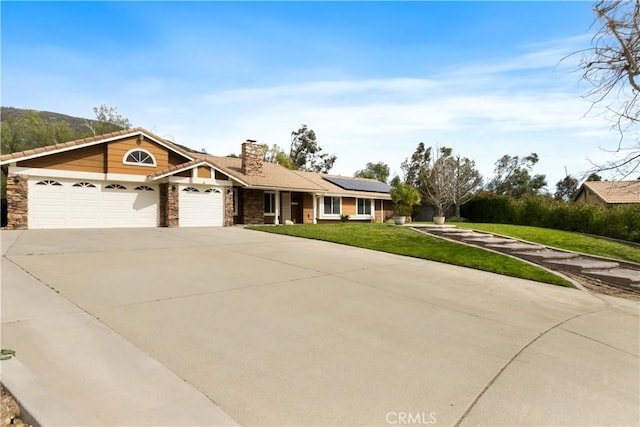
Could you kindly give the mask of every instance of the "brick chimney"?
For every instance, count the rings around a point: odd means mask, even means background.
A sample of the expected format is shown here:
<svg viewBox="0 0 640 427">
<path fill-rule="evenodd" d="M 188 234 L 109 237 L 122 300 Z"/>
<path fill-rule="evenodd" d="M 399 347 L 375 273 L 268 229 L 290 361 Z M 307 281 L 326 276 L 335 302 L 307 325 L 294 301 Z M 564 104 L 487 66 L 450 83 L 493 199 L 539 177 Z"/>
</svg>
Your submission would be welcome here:
<svg viewBox="0 0 640 427">
<path fill-rule="evenodd" d="M 242 151 L 241 155 L 242 161 L 242 173 L 249 176 L 262 176 L 263 174 L 264 150 L 263 145 L 257 144 L 255 140 L 248 140 L 242 144 Z"/>
</svg>

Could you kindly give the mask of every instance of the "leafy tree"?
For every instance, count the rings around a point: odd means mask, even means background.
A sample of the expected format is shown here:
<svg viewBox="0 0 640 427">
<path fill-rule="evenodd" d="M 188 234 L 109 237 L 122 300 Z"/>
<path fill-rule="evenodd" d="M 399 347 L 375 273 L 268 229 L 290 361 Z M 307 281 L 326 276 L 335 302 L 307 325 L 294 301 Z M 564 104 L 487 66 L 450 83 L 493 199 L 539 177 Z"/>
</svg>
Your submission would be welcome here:
<svg viewBox="0 0 640 427">
<path fill-rule="evenodd" d="M 295 166 L 291 158 L 282 148 L 275 144 L 271 147 L 265 144 L 264 147 L 264 160 L 271 163 L 276 163 L 289 169 L 295 169 Z"/>
<path fill-rule="evenodd" d="M 454 184 L 453 201 L 455 208 L 455 218 L 461 218 L 460 207 L 464 204 L 471 200 L 481 188 L 483 179 L 480 173 L 475 167 L 475 162 L 467 158 L 462 158 L 458 155 L 455 160 L 456 160 L 454 176 Z"/>
<path fill-rule="evenodd" d="M 578 180 L 570 175 L 566 175 L 564 178 L 556 183 L 556 191 L 554 197 L 559 200 L 569 201 L 576 193 L 578 189 Z"/>
<path fill-rule="evenodd" d="M 379 162 L 375 163 L 368 162 L 365 167 L 365 169 L 359 170 L 354 174 L 354 177 L 366 178 L 375 179 L 381 182 L 386 183 L 390 173 L 389 166 L 383 162 Z"/>
<path fill-rule="evenodd" d="M 97 135 L 121 130 L 131 128 L 131 124 L 128 118 L 124 117 L 118 113 L 117 108 L 113 107 L 109 107 L 104 104 L 101 105 L 92 109 L 95 115 L 95 120 L 85 120 L 85 126 L 92 132 L 93 136 Z"/>
<path fill-rule="evenodd" d="M 640 118 L 640 1 L 600 0 L 594 6 L 595 22 L 598 29 L 592 40 L 592 47 L 584 52 L 581 59 L 582 79 L 594 86 L 587 92 L 586 97 L 592 100 L 594 104 L 602 103 L 613 116 L 614 126 L 620 133 L 621 137 L 615 151 L 623 154 L 621 158 L 597 166 L 597 170 L 613 170 L 626 177 L 640 168 L 640 142 L 634 129 Z M 633 139 L 630 143 L 624 137 L 625 132 L 631 132 Z"/>
<path fill-rule="evenodd" d="M 394 207 L 394 215 L 407 216 L 411 215 L 413 206 L 418 205 L 421 200 L 420 194 L 416 188 L 409 184 L 401 183 L 399 185 L 391 189 L 390 194 Z"/>
<path fill-rule="evenodd" d="M 302 125 L 298 130 L 291 133 L 291 140 L 290 157 L 295 169 L 323 173 L 328 173 L 337 159 L 337 155 L 330 155 L 326 153 L 322 153 L 322 148 L 318 146 L 315 132 L 306 125 Z"/>
<path fill-rule="evenodd" d="M 401 163 L 401 167 L 404 177 L 404 183 L 412 185 L 418 188 L 421 186 L 420 177 L 425 175 L 424 169 L 428 167 L 431 157 L 431 147 L 425 148 L 424 142 L 420 142 L 411 157 L 411 159 L 406 159 Z"/>
<path fill-rule="evenodd" d="M 61 121 L 57 121 L 46 123 L 36 111 L 30 110 L 23 114 L 10 115 L 2 120 L 1 129 L 1 153 L 4 154 L 26 150 L 67 141 L 74 139 L 74 132 L 68 123 Z"/>
<path fill-rule="evenodd" d="M 532 153 L 525 157 L 504 155 L 495 163 L 494 176 L 492 180 L 487 184 L 487 190 L 500 195 L 508 195 L 519 198 L 529 195 L 533 195 L 538 194 L 541 189 L 547 185 L 545 175 L 537 175 L 531 176 L 529 172 L 539 160 L 537 153 Z"/>
</svg>

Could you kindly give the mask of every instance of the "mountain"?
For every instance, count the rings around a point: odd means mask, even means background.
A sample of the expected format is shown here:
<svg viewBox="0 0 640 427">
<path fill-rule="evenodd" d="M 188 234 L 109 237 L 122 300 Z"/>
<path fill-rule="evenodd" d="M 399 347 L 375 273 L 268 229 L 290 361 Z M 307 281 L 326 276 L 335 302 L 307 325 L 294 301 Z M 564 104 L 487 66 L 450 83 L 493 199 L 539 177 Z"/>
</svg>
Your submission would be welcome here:
<svg viewBox="0 0 640 427">
<path fill-rule="evenodd" d="M 18 116 L 18 118 L 26 116 L 28 112 L 33 111 L 37 113 L 44 123 L 49 124 L 55 122 L 67 122 L 74 132 L 79 138 L 91 133 L 86 124 L 91 119 L 76 117 L 54 112 L 25 109 L 10 107 L 0 107 L 0 121 L 4 122 L 7 119 L 13 116 Z"/>
</svg>

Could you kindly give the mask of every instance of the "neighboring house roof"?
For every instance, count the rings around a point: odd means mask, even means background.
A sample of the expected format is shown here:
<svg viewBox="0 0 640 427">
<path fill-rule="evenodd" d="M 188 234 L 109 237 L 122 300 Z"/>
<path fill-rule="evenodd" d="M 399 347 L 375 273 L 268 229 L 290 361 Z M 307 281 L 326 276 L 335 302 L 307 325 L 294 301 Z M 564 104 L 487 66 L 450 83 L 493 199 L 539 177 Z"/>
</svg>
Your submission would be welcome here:
<svg viewBox="0 0 640 427">
<path fill-rule="evenodd" d="M 199 158 L 177 165 L 171 166 L 163 170 L 158 171 L 148 176 L 150 179 L 155 180 L 181 172 L 187 170 L 192 169 L 199 166 L 203 166 L 216 167 L 206 160 L 200 159 Z"/>
<path fill-rule="evenodd" d="M 355 197 L 359 196 L 390 200 L 391 198 L 388 192 L 386 193 L 350 190 L 343 188 L 325 179 L 325 177 L 334 178 L 338 178 L 342 180 L 375 184 L 382 184 L 378 181 L 373 179 L 348 177 L 336 175 L 326 175 L 312 172 L 300 171 L 292 171 L 295 173 L 313 182 L 324 189 L 329 195 L 344 196 L 351 196 Z"/>
<path fill-rule="evenodd" d="M 107 142 L 129 136 L 140 135 L 144 135 L 159 144 L 173 151 L 190 160 L 195 158 L 194 153 L 190 153 L 173 143 L 162 138 L 143 128 L 133 128 L 70 141 L 53 145 L 46 146 L 8 154 L 0 156 L 0 165 L 43 156 L 77 149 Z"/>
<path fill-rule="evenodd" d="M 609 204 L 632 203 L 640 203 L 640 181 L 588 181 L 583 183 L 582 187 L 573 200 L 577 200 L 581 193 L 587 189 L 592 191 L 595 196 L 603 202 Z"/>
</svg>

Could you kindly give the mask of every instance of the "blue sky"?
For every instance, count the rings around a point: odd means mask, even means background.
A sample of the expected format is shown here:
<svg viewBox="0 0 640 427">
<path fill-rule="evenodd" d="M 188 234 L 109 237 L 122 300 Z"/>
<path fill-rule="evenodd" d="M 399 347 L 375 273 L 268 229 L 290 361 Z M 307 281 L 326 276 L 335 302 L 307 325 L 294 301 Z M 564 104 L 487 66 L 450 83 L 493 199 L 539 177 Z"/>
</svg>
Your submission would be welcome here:
<svg viewBox="0 0 640 427">
<path fill-rule="evenodd" d="M 613 156 L 601 148 L 615 148 L 619 137 L 582 95 L 589 87 L 579 81 L 578 55 L 562 60 L 568 54 L 590 46 L 593 16 L 590 2 L 23 2 L 1 2 L 2 105 L 92 117 L 92 107 L 105 103 L 116 108 L 133 123 L 177 142 L 218 155 L 237 153 L 245 138 L 289 148 L 291 132 L 304 123 L 314 130 L 324 151 L 339 156 L 332 172 L 350 176 L 368 162 L 384 161 L 399 175 L 401 161 L 412 154 L 418 143 L 453 147 L 455 153 L 474 159 L 486 179 L 491 177 L 495 161 L 504 154 L 524 156 L 536 151 L 541 159 L 533 172 L 546 174 L 551 192 L 566 170 L 578 177 L 591 167 L 590 161 L 600 162 Z"/>
</svg>

